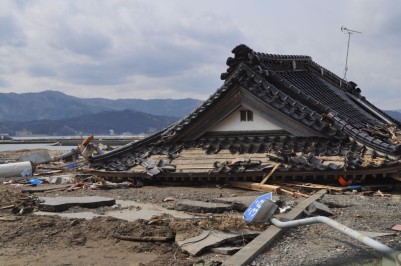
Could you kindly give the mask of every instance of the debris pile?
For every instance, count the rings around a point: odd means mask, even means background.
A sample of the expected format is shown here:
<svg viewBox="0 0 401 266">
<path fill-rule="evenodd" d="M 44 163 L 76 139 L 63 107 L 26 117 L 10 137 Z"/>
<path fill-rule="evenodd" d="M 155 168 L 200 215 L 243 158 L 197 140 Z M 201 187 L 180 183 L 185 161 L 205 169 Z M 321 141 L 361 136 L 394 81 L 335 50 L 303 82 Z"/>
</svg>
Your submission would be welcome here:
<svg viewBox="0 0 401 266">
<path fill-rule="evenodd" d="M 341 166 L 332 162 L 326 163 L 318 156 L 313 155 L 291 154 L 269 155 L 270 165 L 261 160 L 246 158 L 215 161 L 211 173 L 226 175 L 254 170 L 264 172 L 261 182 L 229 180 L 219 184 L 220 189 L 230 186 L 263 193 L 258 196 L 226 197 L 209 198 L 208 201 L 185 198 L 175 195 L 165 197 L 157 203 L 147 203 L 107 196 L 107 194 L 95 194 L 104 190 L 125 190 L 134 195 L 130 189 L 143 187 L 146 180 L 154 181 L 158 174 L 177 171 L 176 166 L 166 159 L 144 157 L 136 161 L 132 165 L 143 167 L 148 175 L 147 179 L 137 178 L 134 172 L 100 171 L 92 168 L 87 159 L 93 154 L 103 152 L 95 145 L 91 145 L 89 136 L 76 148 L 52 159 L 47 152 L 34 152 L 20 157 L 21 162 L 11 162 L 0 167 L 2 185 L 14 188 L 19 192 L 6 194 L 0 203 L 0 221 L 15 222 L 25 217 L 33 216 L 56 216 L 71 219 L 74 224 L 97 219 L 117 219 L 136 224 L 140 232 L 129 226 L 114 228 L 106 236 L 119 241 L 126 241 L 150 245 L 173 244 L 174 250 L 168 264 L 173 265 L 177 259 L 190 256 L 194 265 L 205 265 L 209 263 L 200 258 L 206 254 L 213 253 L 224 257 L 226 261 L 212 261 L 217 265 L 230 265 L 231 260 L 239 263 L 237 256 L 246 257 L 249 261 L 239 265 L 245 265 L 255 257 L 242 254 L 245 246 L 255 250 L 255 255 L 261 252 L 260 246 L 267 248 L 261 239 L 266 242 L 266 234 L 270 234 L 274 227 L 266 217 L 276 216 L 290 220 L 296 220 L 303 216 L 314 217 L 322 215 L 336 217 L 336 212 L 323 203 L 317 201 L 322 190 L 334 195 L 354 195 L 390 198 L 397 185 L 395 179 L 392 183 L 355 180 L 339 174 L 333 182 L 302 182 L 301 180 L 273 179 L 274 173 L 287 164 L 296 165 L 299 169 L 318 168 L 325 170 L 334 170 Z M 380 236 L 392 236 L 401 230 L 398 220 L 386 226 L 394 232 L 382 232 Z M 83 246 L 87 241 L 87 235 L 75 235 L 71 241 Z M 362 232 L 368 236 L 377 236 L 376 232 Z M 274 201 L 278 209 L 271 209 L 271 204 Z M 178 151 L 173 158 L 179 158 Z M 273 237 L 278 238 L 280 233 Z"/>
</svg>

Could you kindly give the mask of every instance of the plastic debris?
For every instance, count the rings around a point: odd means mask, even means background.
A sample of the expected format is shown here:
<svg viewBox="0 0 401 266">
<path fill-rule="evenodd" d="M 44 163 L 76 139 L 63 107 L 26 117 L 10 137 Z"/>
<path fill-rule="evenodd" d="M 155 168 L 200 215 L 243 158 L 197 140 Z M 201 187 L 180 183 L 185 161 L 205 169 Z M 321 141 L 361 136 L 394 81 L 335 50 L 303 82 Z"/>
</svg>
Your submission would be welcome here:
<svg viewBox="0 0 401 266">
<path fill-rule="evenodd" d="M 27 181 L 29 182 L 28 183 L 32 185 L 36 185 L 44 183 L 43 182 L 43 181 L 39 179 L 31 179 Z"/>
</svg>

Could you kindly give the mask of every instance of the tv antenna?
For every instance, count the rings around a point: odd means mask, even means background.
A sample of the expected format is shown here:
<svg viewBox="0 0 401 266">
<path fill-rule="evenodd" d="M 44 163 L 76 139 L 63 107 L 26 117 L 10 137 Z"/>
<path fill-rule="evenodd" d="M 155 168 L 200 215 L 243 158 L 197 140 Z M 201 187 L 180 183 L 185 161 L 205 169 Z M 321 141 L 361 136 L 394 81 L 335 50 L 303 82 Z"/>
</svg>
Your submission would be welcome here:
<svg viewBox="0 0 401 266">
<path fill-rule="evenodd" d="M 347 51 L 346 55 L 346 59 L 344 71 L 344 75 L 343 79 L 346 80 L 346 76 L 348 68 L 348 60 L 349 52 L 350 40 L 351 34 L 357 33 L 361 33 L 359 34 L 363 33 L 361 32 L 349 29 L 344 26 L 342 26 L 341 29 L 341 31 L 348 35 Z"/>
</svg>

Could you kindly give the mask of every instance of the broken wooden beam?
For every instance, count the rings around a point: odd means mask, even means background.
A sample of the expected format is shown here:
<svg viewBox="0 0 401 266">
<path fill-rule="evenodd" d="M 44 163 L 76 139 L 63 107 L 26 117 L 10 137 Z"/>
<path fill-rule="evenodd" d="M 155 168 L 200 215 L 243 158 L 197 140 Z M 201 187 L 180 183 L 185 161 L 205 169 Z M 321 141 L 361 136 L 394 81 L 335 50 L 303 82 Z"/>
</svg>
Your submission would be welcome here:
<svg viewBox="0 0 401 266">
<path fill-rule="evenodd" d="M 262 185 L 266 183 L 269 178 L 270 178 L 277 168 L 278 168 L 279 164 L 275 164 L 273 168 L 271 170 L 264 178 L 260 183 Z"/>
<path fill-rule="evenodd" d="M 222 263 L 223 266 L 231 266 L 246 265 L 250 264 L 255 257 L 259 254 L 264 251 L 272 244 L 275 239 L 283 234 L 287 229 L 283 228 L 279 228 L 272 225 L 234 255 Z M 324 196 L 328 191 L 323 189 L 317 192 L 308 198 L 303 201 L 299 204 L 283 217 L 284 220 L 293 220 L 299 218 L 303 212 L 310 204 Z"/>
<path fill-rule="evenodd" d="M 91 135 L 85 138 L 81 143 L 81 145 L 85 146 L 89 144 L 94 138 L 93 134 L 91 134 Z"/>
<path fill-rule="evenodd" d="M 231 181 L 227 182 L 229 185 L 240 188 L 253 190 L 265 192 L 270 192 L 277 193 L 280 187 L 275 185 L 269 185 L 257 183 L 247 182 L 242 182 Z"/>
</svg>

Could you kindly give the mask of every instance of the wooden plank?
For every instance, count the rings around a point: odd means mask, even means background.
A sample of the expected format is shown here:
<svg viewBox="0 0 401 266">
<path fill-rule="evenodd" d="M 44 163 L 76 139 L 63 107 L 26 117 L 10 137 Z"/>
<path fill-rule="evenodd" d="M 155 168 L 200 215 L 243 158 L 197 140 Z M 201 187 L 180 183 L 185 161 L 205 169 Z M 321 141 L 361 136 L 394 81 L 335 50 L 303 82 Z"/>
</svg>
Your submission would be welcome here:
<svg viewBox="0 0 401 266">
<path fill-rule="evenodd" d="M 283 234 L 288 228 L 279 228 L 273 225 L 271 226 L 252 241 L 235 254 L 225 261 L 223 262 L 222 266 L 230 266 L 249 265 L 256 256 L 267 249 L 271 245 L 275 239 Z M 319 199 L 325 194 L 327 193 L 327 190 L 320 190 L 313 195 L 303 201 L 283 217 L 283 220 L 293 220 L 299 218 L 303 212 L 310 204 Z"/>
<path fill-rule="evenodd" d="M 226 157 L 222 158 L 217 158 L 210 156 L 204 156 L 202 157 L 191 157 L 183 158 L 179 157 L 176 159 L 172 160 L 172 162 L 182 162 L 184 163 L 190 161 L 200 161 L 200 160 L 213 163 L 217 161 L 222 163 L 227 161 L 228 163 L 232 163 L 238 161 L 243 161 L 245 162 L 249 160 L 266 162 L 270 163 L 274 163 L 266 157 L 258 157 L 238 158 L 239 157 L 231 158 Z"/>
<path fill-rule="evenodd" d="M 195 148 L 191 149 L 182 150 L 179 155 L 194 154 L 206 154 L 206 150 L 201 148 Z M 232 154 L 229 150 L 225 149 L 221 150 L 216 154 Z"/>
<path fill-rule="evenodd" d="M 198 163 L 193 163 L 191 164 L 174 164 L 172 165 L 176 165 L 177 170 L 178 169 L 183 168 L 192 168 L 190 167 L 199 168 L 208 168 L 213 169 L 215 168 L 214 165 L 209 163 L 210 164 L 204 163 L 206 164 Z M 227 169 L 233 169 L 235 173 L 236 172 L 241 172 L 240 170 L 236 171 L 235 172 L 236 167 L 233 167 L 227 166 Z M 266 172 L 261 172 L 263 173 L 259 174 L 260 178 L 260 180 L 264 173 Z M 248 169 L 252 169 L 251 167 Z M 266 166 L 269 167 L 269 165 Z"/>
<path fill-rule="evenodd" d="M 275 164 L 273 168 L 271 170 L 264 178 L 260 183 L 261 185 L 265 184 L 267 180 L 268 180 L 278 167 L 279 165 L 280 164 Z"/>
<path fill-rule="evenodd" d="M 214 155 L 218 156 L 219 155 L 227 155 L 231 156 L 242 157 L 252 155 L 262 155 L 267 156 L 267 153 L 256 153 L 258 152 L 252 153 L 240 154 L 239 152 L 233 153 L 231 153 L 231 151 L 227 149 L 225 149 L 221 150 L 216 153 L 211 154 L 207 154 L 205 149 L 189 149 L 187 150 L 182 150 L 179 154 L 181 155 L 179 156 L 194 155 L 206 155 L 210 156 Z"/>
<path fill-rule="evenodd" d="M 182 170 L 187 169 L 207 169 L 211 170 L 215 168 L 212 166 L 196 166 L 192 165 L 194 166 L 181 166 L 176 168 L 177 170 L 184 169 Z"/>
<path fill-rule="evenodd" d="M 172 160 L 165 155 L 152 155 L 147 159 L 158 160 L 169 160 L 167 161 Z"/>
<path fill-rule="evenodd" d="M 208 157 L 198 158 L 194 158 L 190 157 L 192 158 L 179 158 L 171 161 L 171 163 L 175 163 L 175 164 L 192 162 L 205 163 L 212 163 L 219 162 L 221 163 L 226 162 L 230 163 L 237 159 L 235 158 L 223 158 L 221 159 Z M 272 164 L 274 163 L 267 158 L 255 158 L 253 157 L 249 159 L 251 160 L 256 161 L 260 161 L 263 163 L 267 163 Z M 246 162 L 248 159 L 247 159 L 243 161 Z"/>
<path fill-rule="evenodd" d="M 222 162 L 226 161 L 230 162 L 238 160 L 238 159 L 246 161 L 247 160 L 265 160 L 270 161 L 268 157 L 264 156 L 249 156 L 245 158 L 243 157 L 232 156 L 232 157 L 226 155 L 222 156 L 214 156 L 208 155 L 205 155 L 201 156 L 180 156 L 175 159 L 176 160 L 183 160 L 181 161 L 188 160 L 212 160 Z"/>
<path fill-rule="evenodd" d="M 267 192 L 275 192 L 275 194 L 280 187 L 279 186 L 271 185 L 267 185 L 258 183 L 246 182 L 240 182 L 230 181 L 226 183 L 230 184 L 232 186 L 241 188 L 253 190 Z"/>
<path fill-rule="evenodd" d="M 207 154 L 207 153 L 203 151 L 204 152 L 196 152 L 190 153 L 182 152 L 178 155 L 181 157 L 200 156 L 206 156 L 225 157 L 229 157 L 244 158 L 256 156 L 263 157 L 267 157 L 267 154 L 265 153 L 251 153 L 241 154 L 237 153 L 233 154 L 229 152 L 222 152 L 211 154 Z"/>
</svg>

